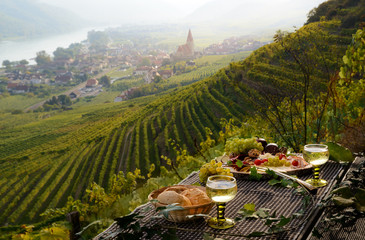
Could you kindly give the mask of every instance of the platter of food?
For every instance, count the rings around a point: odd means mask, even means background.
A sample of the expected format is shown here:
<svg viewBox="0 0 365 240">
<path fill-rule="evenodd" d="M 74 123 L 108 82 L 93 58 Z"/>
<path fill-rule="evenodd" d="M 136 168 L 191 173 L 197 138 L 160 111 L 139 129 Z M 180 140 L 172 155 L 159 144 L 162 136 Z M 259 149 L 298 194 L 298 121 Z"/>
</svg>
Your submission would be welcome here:
<svg viewBox="0 0 365 240">
<path fill-rule="evenodd" d="M 256 167 L 258 173 L 265 175 L 268 168 L 277 171 L 291 175 L 295 175 L 300 176 L 310 174 L 312 170 L 312 165 L 306 162 L 302 155 L 297 153 L 288 153 L 287 148 L 279 148 L 278 145 L 273 143 L 269 144 L 262 138 L 252 138 L 248 139 L 234 139 L 227 142 L 225 148 L 226 152 L 223 156 L 216 158 L 216 162 L 222 162 L 222 167 L 229 169 L 231 173 L 233 173 L 235 177 L 244 177 L 249 175 L 252 167 Z"/>
</svg>

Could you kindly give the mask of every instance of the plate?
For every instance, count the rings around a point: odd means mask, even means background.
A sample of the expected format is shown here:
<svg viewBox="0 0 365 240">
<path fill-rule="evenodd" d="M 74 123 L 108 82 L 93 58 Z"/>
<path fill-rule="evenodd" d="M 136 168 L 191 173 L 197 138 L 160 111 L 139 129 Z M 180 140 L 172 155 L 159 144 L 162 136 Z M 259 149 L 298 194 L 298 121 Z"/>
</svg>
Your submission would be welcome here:
<svg viewBox="0 0 365 240">
<path fill-rule="evenodd" d="M 294 175 L 298 176 L 309 175 L 313 172 L 312 171 L 313 166 L 309 164 L 301 168 L 295 167 L 290 166 L 290 167 L 283 166 L 279 167 L 267 167 L 259 168 L 259 166 L 258 165 L 257 172 L 264 176 L 269 177 L 269 175 L 264 171 L 266 170 L 262 168 L 267 168 L 275 170 L 290 175 Z M 247 178 L 250 174 L 250 172 L 237 171 L 237 170 L 232 167 L 226 166 L 223 167 L 230 169 L 231 173 L 233 173 L 234 177 L 239 178 Z M 254 168 L 255 165 L 250 166 Z M 297 154 L 298 157 L 301 154 Z"/>
<path fill-rule="evenodd" d="M 299 176 L 308 175 L 312 173 L 312 167 L 314 167 L 310 164 L 302 168 L 298 168 L 282 167 L 267 167 L 270 169 L 276 170 L 287 174 L 290 175 L 294 175 Z M 250 172 L 244 172 L 238 171 L 231 167 L 226 167 L 224 168 L 229 168 L 231 172 L 237 179 L 237 177 L 242 178 L 248 177 L 250 174 Z M 263 169 L 258 169 L 258 173 L 259 173 L 265 176 L 265 175 L 269 176 L 268 175 Z"/>
</svg>

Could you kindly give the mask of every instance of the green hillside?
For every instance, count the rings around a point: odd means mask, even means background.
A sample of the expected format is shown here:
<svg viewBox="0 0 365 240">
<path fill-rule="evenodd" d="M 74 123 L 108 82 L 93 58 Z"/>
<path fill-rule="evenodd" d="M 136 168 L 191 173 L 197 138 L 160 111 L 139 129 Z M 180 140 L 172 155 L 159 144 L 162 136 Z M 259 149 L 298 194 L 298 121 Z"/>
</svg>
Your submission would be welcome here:
<svg viewBox="0 0 365 240">
<path fill-rule="evenodd" d="M 0 208 L 3 213 L 0 217 L 1 223 L 13 223 L 32 222 L 40 220 L 39 214 L 43 212 L 49 207 L 62 207 L 70 196 L 81 199 L 93 181 L 107 188 L 111 178 L 120 171 L 127 172 L 139 168 L 145 176 L 152 162 L 156 167 L 155 175 L 159 175 L 160 155 L 171 155 L 171 147 L 167 141 L 171 138 L 176 140 L 191 151 L 195 152 L 194 142 L 201 142 L 206 134 L 205 126 L 215 130 L 219 129 L 219 119 L 228 113 L 238 119 L 243 116 L 240 112 L 244 108 L 241 100 L 221 112 L 221 105 L 232 101 L 216 92 L 210 92 L 207 87 L 208 79 L 201 82 L 196 82 L 207 76 L 211 75 L 223 66 L 227 65 L 231 59 L 240 60 L 249 54 L 245 52 L 239 54 L 215 57 L 205 57 L 197 60 L 197 65 L 208 63 L 209 66 L 202 66 L 195 71 L 176 76 L 160 83 L 158 94 L 142 97 L 114 104 L 106 95 L 115 95 L 114 88 L 89 102 L 81 101 L 73 106 L 74 110 L 62 112 L 30 113 L 16 115 L 5 113 L 1 115 L 0 122 L 2 129 L 0 151 L 1 178 L 0 183 Z M 182 87 L 195 82 L 192 86 L 197 90 L 195 98 L 190 98 L 191 86 Z M 153 84 L 142 87 L 149 90 Z M 122 79 L 114 84 L 124 83 Z M 214 101 L 220 104 L 215 106 Z"/>
<path fill-rule="evenodd" d="M 261 133 L 270 128 L 268 138 L 281 142 L 290 147 L 297 148 L 306 140 L 325 139 L 321 134 L 324 126 L 318 126 L 318 116 L 309 114 L 305 121 L 310 129 L 301 129 L 300 121 L 303 117 L 300 110 L 306 108 L 297 102 L 306 94 L 321 103 L 324 98 L 321 93 L 327 90 L 327 86 L 336 74 L 341 65 L 341 60 L 357 26 L 344 29 L 339 20 L 310 23 L 292 34 L 278 33 L 275 43 L 263 47 L 252 54 L 245 61 L 233 62 L 212 76 L 186 86 L 180 86 L 163 93 L 142 97 L 119 103 L 92 104 L 62 113 L 30 113 L 16 116 L 5 113 L 1 120 L 2 132 L 0 139 L 0 224 L 27 223 L 40 220 L 40 214 L 50 207 L 62 207 L 70 195 L 79 200 L 85 195 L 85 191 L 93 181 L 108 189 L 112 175 L 121 171 L 132 171 L 136 168 L 141 169 L 143 175 L 147 174 L 150 164 L 155 164 L 156 170 L 155 175 L 159 175 L 159 166 L 167 164 L 159 158 L 163 154 L 174 159 L 174 152 L 167 139 L 174 139 L 192 154 L 196 152 L 195 144 L 205 140 L 207 126 L 212 130 L 214 138 L 218 138 L 221 119 L 234 119 L 240 122 L 254 118 L 255 123 L 251 127 L 262 125 L 256 131 Z M 298 125 L 290 117 L 280 118 L 279 112 L 292 105 L 297 108 L 285 109 L 298 111 Z M 308 132 L 308 136 L 299 136 L 302 131 Z M 307 107 L 316 107 L 315 102 L 311 102 Z M 280 129 L 291 125 L 293 129 Z M 298 133 L 299 139 L 293 139 Z M 277 132 L 284 134 L 278 137 Z M 278 128 L 276 133 L 272 128 Z"/>
<path fill-rule="evenodd" d="M 75 29 L 77 27 L 81 27 L 83 21 L 71 13 L 65 10 L 48 5 L 39 3 L 34 3 L 33 1 L 25 0 L 2 0 L 0 3 L 0 39 L 25 38 L 34 37 L 47 34 L 54 34 L 61 33 Z"/>
</svg>

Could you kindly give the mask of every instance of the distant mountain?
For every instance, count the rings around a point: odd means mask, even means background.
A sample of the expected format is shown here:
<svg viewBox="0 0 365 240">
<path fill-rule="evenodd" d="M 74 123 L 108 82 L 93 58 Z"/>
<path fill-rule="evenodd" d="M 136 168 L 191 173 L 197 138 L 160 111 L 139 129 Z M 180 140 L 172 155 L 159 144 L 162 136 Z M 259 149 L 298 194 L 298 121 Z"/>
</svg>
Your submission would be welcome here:
<svg viewBox="0 0 365 240">
<path fill-rule="evenodd" d="M 131 24 L 140 24 L 163 23 L 175 21 L 182 17 L 183 17 L 183 10 L 179 8 L 167 1 L 161 0 L 146 1 L 146 0 L 121 1 L 113 0 L 94 1 L 86 0 L 53 0 L 50 4 L 67 9 L 88 20 L 100 24 L 110 25 Z M 39 0 L 46 3 L 49 0 Z"/>
<path fill-rule="evenodd" d="M 195 23 L 209 23 L 210 26 L 215 26 L 217 27 L 226 26 L 227 28 L 239 26 L 240 28 L 244 28 L 250 31 L 266 30 L 272 28 L 282 28 L 296 26 L 302 26 L 306 20 L 306 14 L 316 5 L 324 1 L 325 0 L 313 0 L 315 1 L 299 0 L 294 1 L 286 0 L 275 1 L 257 0 L 228 0 L 224 1 L 216 0 L 212 0 L 199 8 L 190 15 L 186 17 L 187 21 Z"/>
<path fill-rule="evenodd" d="M 0 0 L 0 40 L 4 39 L 19 38 L 26 38 L 49 34 L 63 33 L 77 28 L 82 26 L 83 22 L 79 17 L 63 9 L 29 0 Z"/>
</svg>

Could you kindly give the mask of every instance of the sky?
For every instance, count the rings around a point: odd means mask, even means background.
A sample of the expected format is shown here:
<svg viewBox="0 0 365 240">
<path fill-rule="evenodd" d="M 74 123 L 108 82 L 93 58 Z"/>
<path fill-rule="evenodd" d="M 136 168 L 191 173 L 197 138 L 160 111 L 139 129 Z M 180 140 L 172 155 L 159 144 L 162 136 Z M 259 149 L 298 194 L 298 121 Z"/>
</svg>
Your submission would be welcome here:
<svg viewBox="0 0 365 240">
<path fill-rule="evenodd" d="M 230 6 L 233 8 L 242 8 L 242 15 L 247 14 L 254 14 L 253 11 L 245 13 L 245 5 L 255 9 L 266 9 L 265 17 L 275 14 L 275 8 L 279 8 L 283 11 L 276 18 L 281 17 L 285 18 L 286 13 L 293 13 L 293 9 L 297 5 L 301 9 L 294 9 L 296 15 L 301 15 L 305 21 L 308 12 L 326 0 L 35 0 L 45 3 L 65 8 L 90 21 L 97 20 L 108 24 L 129 23 L 155 23 L 167 22 L 171 23 L 184 21 L 197 10 L 196 16 L 207 6 L 211 5 L 210 11 L 215 7 L 217 12 L 224 10 L 228 11 Z M 231 13 L 228 13 L 221 18 L 229 18 Z M 202 19 L 194 18 L 194 22 Z M 247 11 L 251 10 L 247 6 Z"/>
<path fill-rule="evenodd" d="M 38 1 L 70 10 L 87 19 L 92 19 L 96 17 L 101 20 L 111 21 L 112 22 L 119 19 L 125 20 L 124 15 L 129 12 L 133 21 L 135 21 L 132 15 L 138 15 L 139 19 L 141 15 L 153 15 L 153 11 L 160 10 L 156 15 L 164 15 L 163 19 L 176 21 L 193 12 L 193 11 L 211 0 L 38 0 Z M 137 10 L 142 14 L 137 14 L 133 11 L 122 11 L 127 8 Z M 170 14 L 166 14 L 166 12 L 171 12 L 171 8 L 174 12 Z"/>
<path fill-rule="evenodd" d="M 120 6 L 130 1 L 122 0 L 40 0 L 40 2 L 42 2 L 59 6 L 64 6 L 68 5 L 71 6 L 75 3 L 81 3 L 85 5 L 90 4 L 93 6 L 102 6 L 106 4 L 108 4 L 112 2 L 116 3 Z M 172 5 L 178 8 L 183 8 L 183 9 L 186 13 L 190 13 L 197 8 L 210 1 L 212 0 L 163 0 L 161 1 L 167 4 Z M 145 0 L 145 2 L 154 2 L 154 0 Z M 103 8 L 98 8 L 101 9 Z"/>
</svg>

